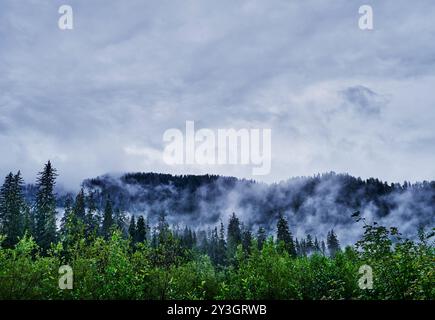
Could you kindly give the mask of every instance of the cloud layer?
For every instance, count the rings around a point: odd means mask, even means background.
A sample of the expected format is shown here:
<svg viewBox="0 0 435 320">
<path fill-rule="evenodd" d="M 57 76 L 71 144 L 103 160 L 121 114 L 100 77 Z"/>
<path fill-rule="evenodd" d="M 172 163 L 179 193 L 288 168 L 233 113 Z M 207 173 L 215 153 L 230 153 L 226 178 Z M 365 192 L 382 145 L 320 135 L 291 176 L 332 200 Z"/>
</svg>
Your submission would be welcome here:
<svg viewBox="0 0 435 320">
<path fill-rule="evenodd" d="M 28 180 L 32 180 L 47 159 L 51 159 L 59 170 L 62 183 L 75 188 L 83 178 L 110 172 L 133 171 L 155 171 L 175 173 L 214 173 L 251 178 L 251 166 L 186 166 L 170 167 L 164 164 L 160 155 L 163 149 L 162 134 L 168 128 L 184 129 L 185 120 L 194 120 L 199 127 L 216 128 L 272 128 L 272 173 L 260 179 L 270 182 L 289 177 L 333 170 L 364 177 L 374 176 L 391 181 L 435 179 L 435 108 L 435 58 L 435 7 L 431 0 L 373 2 L 374 31 L 361 31 L 358 27 L 358 1 L 332 1 L 210 1 L 206 0 L 92 1 L 77 0 L 71 3 L 74 10 L 74 31 L 62 31 L 57 28 L 58 10 L 63 1 L 25 1 L 3 0 L 0 7 L 0 173 L 21 169 Z"/>
</svg>

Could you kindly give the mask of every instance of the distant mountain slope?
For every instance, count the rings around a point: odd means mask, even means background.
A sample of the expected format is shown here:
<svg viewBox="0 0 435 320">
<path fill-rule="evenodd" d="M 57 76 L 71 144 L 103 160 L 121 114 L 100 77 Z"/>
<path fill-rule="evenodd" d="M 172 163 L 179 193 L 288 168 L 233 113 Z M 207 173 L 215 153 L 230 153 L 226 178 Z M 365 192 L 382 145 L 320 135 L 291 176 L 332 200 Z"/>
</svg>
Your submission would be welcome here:
<svg viewBox="0 0 435 320">
<path fill-rule="evenodd" d="M 293 232 L 301 236 L 308 232 L 323 237 L 329 229 L 334 228 L 344 242 L 353 241 L 361 230 L 361 226 L 355 226 L 350 214 L 359 209 L 368 220 L 374 219 L 385 224 L 398 226 L 405 235 L 415 234 L 420 226 L 433 227 L 435 218 L 435 181 L 412 184 L 388 184 L 377 179 L 364 180 L 344 174 L 331 173 L 307 177 L 293 178 L 283 182 L 269 185 L 248 180 L 210 175 L 196 176 L 190 175 L 180 176 L 152 173 L 130 173 L 120 176 L 106 175 L 84 181 L 83 186 L 88 191 L 94 192 L 98 203 L 101 208 L 109 195 L 115 206 L 133 214 L 145 213 L 153 223 L 159 213 L 165 211 L 170 222 L 193 227 L 207 228 L 216 225 L 221 219 L 226 222 L 229 215 L 234 211 L 244 223 L 255 228 L 260 225 L 271 231 L 274 229 L 278 212 L 284 213 L 288 219 Z"/>
</svg>

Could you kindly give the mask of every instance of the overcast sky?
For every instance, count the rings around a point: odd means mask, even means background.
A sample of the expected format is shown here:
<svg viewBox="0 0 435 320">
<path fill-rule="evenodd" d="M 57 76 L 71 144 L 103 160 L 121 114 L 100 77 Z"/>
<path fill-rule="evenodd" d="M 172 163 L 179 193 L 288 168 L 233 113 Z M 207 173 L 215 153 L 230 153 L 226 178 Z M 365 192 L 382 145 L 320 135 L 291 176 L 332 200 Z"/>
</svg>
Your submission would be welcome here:
<svg viewBox="0 0 435 320">
<path fill-rule="evenodd" d="M 406 0 L 363 1 L 335 0 L 325 1 L 267 0 L 130 0 L 126 1 L 88 0 L 0 0 L 0 174 L 21 169 L 27 182 L 31 182 L 49 158 L 60 173 L 59 180 L 68 187 L 77 187 L 82 179 L 110 172 L 149 171 L 176 173 L 214 173 L 251 178 L 251 166 L 168 166 L 162 161 L 163 133 L 168 128 L 184 129 L 186 120 L 194 120 L 197 128 L 272 128 L 272 169 L 270 175 L 253 177 L 269 182 L 327 171 L 345 172 L 365 178 L 374 177 L 397 182 L 435 179 L 435 2 L 431 0 L 412 1 Z M 358 28 L 358 7 L 363 4 L 372 4 L 374 12 L 374 31 L 363 31 Z M 74 11 L 74 30 L 61 31 L 58 27 L 58 9 L 61 4 L 70 4 Z"/>
</svg>

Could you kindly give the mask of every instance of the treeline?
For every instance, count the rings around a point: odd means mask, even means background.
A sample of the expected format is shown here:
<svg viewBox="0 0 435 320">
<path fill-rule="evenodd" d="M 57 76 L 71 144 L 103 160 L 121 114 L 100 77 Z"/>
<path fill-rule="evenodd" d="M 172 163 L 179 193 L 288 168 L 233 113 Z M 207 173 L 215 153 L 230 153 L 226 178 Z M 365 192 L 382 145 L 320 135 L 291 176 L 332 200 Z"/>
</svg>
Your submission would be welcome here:
<svg viewBox="0 0 435 320">
<path fill-rule="evenodd" d="M 160 214 L 157 225 L 152 229 L 144 215 L 127 217 L 121 208 L 114 208 L 109 194 L 107 196 L 103 210 L 100 210 L 95 201 L 93 191 L 86 194 L 83 188 L 79 191 L 74 200 L 70 195 L 66 197 L 58 228 L 57 219 L 56 196 L 54 192 L 57 174 L 56 170 L 49 161 L 38 175 L 36 186 L 36 198 L 34 203 L 28 203 L 23 194 L 24 183 L 20 172 L 8 174 L 0 190 L 0 234 L 6 236 L 2 246 L 13 248 L 25 234 L 33 237 L 39 247 L 46 251 L 53 244 L 60 242 L 66 248 L 80 239 L 90 239 L 100 236 L 108 240 L 114 231 L 118 230 L 125 239 L 129 238 L 134 246 L 138 243 L 149 242 L 151 246 L 157 247 L 162 238 L 167 238 L 169 233 L 179 244 L 181 249 L 194 249 L 207 254 L 215 264 L 225 266 L 233 259 L 238 245 L 242 245 L 244 252 L 249 254 L 251 243 L 255 238 L 260 251 L 268 236 L 264 227 L 259 227 L 255 234 L 233 213 L 229 220 L 226 231 L 222 221 L 218 232 L 218 227 L 208 231 L 194 230 L 186 226 L 182 231 L 177 227 L 169 228 L 164 211 Z M 281 245 L 291 256 L 304 256 L 317 253 L 334 255 L 340 248 L 339 242 L 333 230 L 329 232 L 326 241 L 318 239 L 309 234 L 303 239 L 294 239 L 287 222 L 283 215 L 279 213 L 276 229 L 276 243 Z"/>
<path fill-rule="evenodd" d="M 117 177 L 107 175 L 83 181 L 83 185 L 87 192 L 93 192 L 97 204 L 102 210 L 109 195 L 113 206 L 129 212 L 146 212 L 150 220 L 156 221 L 163 204 L 166 211 L 194 220 L 199 218 L 207 224 L 218 225 L 221 213 L 227 209 L 226 203 L 233 200 L 240 209 L 239 214 L 249 215 L 249 223 L 267 226 L 267 231 L 272 234 L 278 212 L 290 213 L 289 222 L 293 225 L 301 224 L 307 215 L 321 216 L 325 224 L 345 226 L 354 223 L 345 213 L 367 209 L 379 220 L 396 211 L 412 214 L 417 223 L 428 224 L 432 220 L 435 197 L 435 181 L 425 181 L 417 183 L 388 183 L 375 178 L 363 179 L 344 174 L 337 174 L 332 172 L 308 177 L 299 177 L 268 185 L 254 181 L 210 175 L 195 176 L 191 175 L 176 176 L 156 173 L 130 173 Z"/>
</svg>

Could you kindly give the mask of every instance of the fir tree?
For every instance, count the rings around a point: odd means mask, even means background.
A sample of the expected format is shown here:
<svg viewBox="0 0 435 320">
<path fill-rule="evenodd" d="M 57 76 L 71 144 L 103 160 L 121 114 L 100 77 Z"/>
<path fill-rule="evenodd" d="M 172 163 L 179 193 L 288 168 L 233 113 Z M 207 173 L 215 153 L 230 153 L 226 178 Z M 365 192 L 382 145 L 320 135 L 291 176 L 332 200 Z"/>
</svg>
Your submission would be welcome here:
<svg viewBox="0 0 435 320">
<path fill-rule="evenodd" d="M 24 231 L 24 215 L 25 203 L 22 192 L 23 180 L 19 171 L 15 176 L 11 173 L 6 176 L 5 181 L 0 190 L 0 211 L 1 233 L 5 235 L 6 238 L 3 244 L 6 247 L 13 247 L 23 235 Z"/>
<path fill-rule="evenodd" d="M 145 242 L 146 238 L 147 238 L 148 228 L 147 224 L 143 216 L 139 216 L 137 223 L 136 232 L 136 242 L 141 243 Z"/>
<path fill-rule="evenodd" d="M 113 213 L 112 204 L 109 198 L 108 200 L 107 198 L 106 203 L 104 210 L 104 213 L 102 225 L 102 234 L 106 239 L 110 238 L 113 225 Z"/>
<path fill-rule="evenodd" d="M 282 214 L 280 214 L 278 219 L 277 226 L 277 243 L 283 243 L 286 250 L 290 255 L 295 256 L 296 256 L 296 252 L 292 236 L 289 230 L 288 224 L 286 219 L 284 218 Z"/>
<path fill-rule="evenodd" d="M 74 207 L 74 214 L 76 218 L 84 223 L 85 221 L 86 212 L 85 197 L 83 188 L 82 188 L 76 197 Z"/>
<path fill-rule="evenodd" d="M 37 191 L 35 207 L 35 237 L 37 242 L 43 250 L 47 250 L 51 244 L 56 242 L 57 235 L 56 232 L 56 198 L 54 192 L 56 176 L 57 176 L 56 171 L 52 166 L 50 161 L 44 166 L 43 171 L 39 173 L 37 180 Z"/>
<path fill-rule="evenodd" d="M 236 216 L 234 212 L 233 212 L 232 216 L 231 216 L 228 224 L 227 239 L 228 252 L 230 259 L 235 255 L 236 249 L 239 244 L 241 244 L 242 238 L 241 234 L 240 221 Z"/>
<path fill-rule="evenodd" d="M 335 233 L 334 234 L 334 230 L 330 230 L 332 231 L 328 232 L 327 239 L 327 243 L 328 249 L 330 256 L 335 256 L 335 255 L 340 249 L 340 247 L 338 239 Z"/>
<path fill-rule="evenodd" d="M 135 244 L 137 239 L 137 229 L 135 220 L 135 216 L 133 214 L 130 220 L 130 223 L 128 231 L 130 238 L 132 243 Z"/>
</svg>

